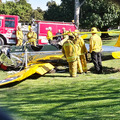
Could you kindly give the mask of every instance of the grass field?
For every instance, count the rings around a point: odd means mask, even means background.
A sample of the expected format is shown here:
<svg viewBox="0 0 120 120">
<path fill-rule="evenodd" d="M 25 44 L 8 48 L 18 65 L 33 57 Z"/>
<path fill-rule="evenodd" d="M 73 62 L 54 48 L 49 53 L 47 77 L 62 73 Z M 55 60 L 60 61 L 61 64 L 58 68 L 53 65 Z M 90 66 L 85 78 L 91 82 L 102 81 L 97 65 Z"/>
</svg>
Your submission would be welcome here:
<svg viewBox="0 0 120 120">
<path fill-rule="evenodd" d="M 120 120 L 120 81 L 120 60 L 118 59 L 109 59 L 111 60 L 102 61 L 104 74 L 95 74 L 94 71 L 93 65 L 92 63 L 88 63 L 88 74 L 78 74 L 78 77 L 74 78 L 70 78 L 68 73 L 50 73 L 40 77 L 36 78 L 29 78 L 19 84 L 16 85 L 12 87 L 6 88 L 0 88 L 0 108 L 1 108 L 6 111 L 15 119 L 13 120 Z M 8 74 L 7 72 L 0 70 L 0 76 L 1 74 L 0 80 L 5 79 Z M 111 43 L 109 44 L 113 44 L 116 41 L 112 40 L 114 41 L 110 41 Z"/>
<path fill-rule="evenodd" d="M 120 102 L 119 104 L 120 98 L 120 74 L 119 70 L 120 66 L 120 61 L 115 59 L 104 61 L 103 62 L 103 66 L 104 72 L 105 73 L 100 75 L 94 74 L 93 68 L 93 64 L 88 62 L 88 66 L 89 70 L 88 74 L 84 74 L 80 75 L 80 73 L 77 78 L 71 78 L 69 77 L 69 73 L 61 73 L 47 74 L 44 76 L 40 77 L 36 79 L 32 79 L 30 78 L 22 82 L 21 83 L 9 88 L 1 88 L 0 91 L 0 107 L 4 109 L 9 112 L 10 115 L 16 120 L 119 120 L 120 116 Z M 4 79 L 7 75 L 7 73 L 2 71 L 0 71 L 1 78 L 0 79 Z"/>
</svg>

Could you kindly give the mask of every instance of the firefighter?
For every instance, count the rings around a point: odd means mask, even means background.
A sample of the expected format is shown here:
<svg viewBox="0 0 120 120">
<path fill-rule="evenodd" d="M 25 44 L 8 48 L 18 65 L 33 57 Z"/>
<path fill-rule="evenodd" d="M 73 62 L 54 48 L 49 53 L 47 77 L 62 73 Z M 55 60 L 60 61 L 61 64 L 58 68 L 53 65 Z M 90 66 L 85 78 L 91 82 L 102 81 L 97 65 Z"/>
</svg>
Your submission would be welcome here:
<svg viewBox="0 0 120 120">
<path fill-rule="evenodd" d="M 102 46 L 102 42 L 101 37 L 96 34 L 98 31 L 96 30 L 98 29 L 94 27 L 91 29 L 92 35 L 89 41 L 90 43 L 89 47 L 89 51 L 91 54 L 92 61 L 93 63 L 97 74 L 101 74 L 102 72 L 102 61 L 101 56 Z"/>
<path fill-rule="evenodd" d="M 84 73 L 87 73 L 87 65 L 86 56 L 85 56 L 87 52 L 88 52 L 86 47 L 85 44 L 84 40 L 79 36 L 79 31 L 77 30 L 75 30 L 75 34 L 77 39 L 77 44 L 79 45 L 80 49 L 78 55 L 79 53 L 79 57 L 82 65 L 82 69 Z"/>
<path fill-rule="evenodd" d="M 57 42 L 60 42 L 62 39 L 61 35 L 62 37 L 61 33 L 62 34 L 60 30 L 60 28 L 56 34 L 57 37 L 56 38 Z"/>
<path fill-rule="evenodd" d="M 76 77 L 77 75 L 77 68 L 78 60 L 77 47 L 74 42 L 75 40 L 74 36 L 70 34 L 69 37 L 70 38 L 66 40 L 68 41 L 65 41 L 62 47 L 62 52 L 66 58 L 69 66 L 69 72 L 71 77 Z"/>
<path fill-rule="evenodd" d="M 73 32 L 69 32 L 69 34 L 67 35 L 75 37 L 73 38 L 75 39 L 71 39 L 75 45 L 76 52 L 77 60 L 77 72 L 80 74 L 84 73 L 83 72 L 81 61 L 79 56 L 81 49 L 81 48 L 78 43 L 78 40 L 76 36 Z"/>
<path fill-rule="evenodd" d="M 18 25 L 18 28 L 16 32 L 17 41 L 17 45 L 15 46 L 22 46 L 23 42 L 23 33 L 20 27 Z"/>
<path fill-rule="evenodd" d="M 36 46 L 37 35 L 33 30 L 31 27 L 29 31 L 27 34 L 28 42 L 32 45 Z"/>
<path fill-rule="evenodd" d="M 52 28 L 50 27 L 49 26 L 47 34 L 47 38 L 50 44 L 51 44 L 53 39 Z"/>
<path fill-rule="evenodd" d="M 81 61 L 79 55 L 81 49 L 78 43 L 77 44 L 77 39 L 75 37 L 75 45 L 77 53 L 77 69 L 79 74 L 82 74 L 83 72 Z"/>
</svg>

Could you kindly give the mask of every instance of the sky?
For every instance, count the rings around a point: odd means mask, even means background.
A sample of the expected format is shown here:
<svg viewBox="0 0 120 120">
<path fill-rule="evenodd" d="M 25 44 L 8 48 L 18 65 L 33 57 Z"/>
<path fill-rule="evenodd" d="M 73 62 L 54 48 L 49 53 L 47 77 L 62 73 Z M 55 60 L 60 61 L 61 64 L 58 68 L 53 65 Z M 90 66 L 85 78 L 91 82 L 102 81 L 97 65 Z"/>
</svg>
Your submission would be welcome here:
<svg viewBox="0 0 120 120">
<path fill-rule="evenodd" d="M 31 4 L 32 8 L 35 9 L 38 7 L 39 7 L 43 10 L 47 10 L 47 6 L 46 5 L 48 1 L 52 1 L 50 0 L 26 0 L 27 2 Z M 53 0 L 58 4 L 62 3 L 61 2 L 61 0 Z M 7 1 L 15 1 L 13 0 L 3 0 L 1 1 L 5 3 Z"/>
</svg>

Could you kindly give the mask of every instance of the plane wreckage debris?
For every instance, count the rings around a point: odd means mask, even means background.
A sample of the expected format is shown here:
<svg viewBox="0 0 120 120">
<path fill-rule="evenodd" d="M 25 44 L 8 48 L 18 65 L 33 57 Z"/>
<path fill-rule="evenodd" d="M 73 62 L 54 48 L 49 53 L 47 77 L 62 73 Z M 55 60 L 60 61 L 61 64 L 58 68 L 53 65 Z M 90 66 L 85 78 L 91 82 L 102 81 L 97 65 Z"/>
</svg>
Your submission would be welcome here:
<svg viewBox="0 0 120 120">
<path fill-rule="evenodd" d="M 7 77 L 6 79 L 0 81 L 0 87 L 2 87 L 8 85 L 12 83 L 19 82 L 26 79 L 27 78 L 32 75 L 38 73 L 36 74 L 43 75 L 49 72 L 53 71 L 54 68 L 56 68 L 52 65 L 60 63 L 59 62 L 59 60 L 61 60 L 63 56 L 61 50 L 57 50 L 55 46 L 49 45 L 46 45 L 42 46 L 37 46 L 37 50 L 37 51 L 33 51 L 31 46 L 25 46 L 27 47 L 27 51 L 25 50 L 23 46 L 22 47 L 10 46 L 5 46 L 0 48 L 1 52 L 0 53 L 0 62 L 2 66 L 4 66 L 5 69 L 4 70 L 14 69 L 18 69 L 20 71 L 16 73 Z M 39 52 L 38 49 L 40 50 Z M 48 50 L 49 48 L 49 52 Z"/>
</svg>

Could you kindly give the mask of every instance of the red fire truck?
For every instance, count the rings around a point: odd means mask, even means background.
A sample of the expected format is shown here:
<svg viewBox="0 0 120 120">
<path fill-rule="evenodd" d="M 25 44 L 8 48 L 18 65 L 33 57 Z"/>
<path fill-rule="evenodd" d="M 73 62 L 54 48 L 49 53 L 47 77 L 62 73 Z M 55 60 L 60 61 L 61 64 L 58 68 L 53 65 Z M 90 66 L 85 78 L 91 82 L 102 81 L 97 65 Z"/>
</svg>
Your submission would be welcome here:
<svg viewBox="0 0 120 120">
<path fill-rule="evenodd" d="M 19 17 L 15 15 L 0 15 L 0 45 L 9 44 L 16 44 L 16 32 L 18 24 L 18 21 Z"/>
<path fill-rule="evenodd" d="M 49 21 L 34 21 L 37 23 L 36 27 L 37 29 L 36 30 L 38 37 L 38 44 L 47 44 L 48 42 L 47 37 L 46 39 L 48 28 L 51 27 L 52 28 L 52 32 L 54 36 L 55 36 L 59 29 L 60 31 L 61 29 L 61 33 L 63 28 L 65 28 L 68 32 L 69 30 L 74 31 L 76 29 L 75 25 L 70 22 L 63 22 Z"/>
<path fill-rule="evenodd" d="M 0 45 L 13 45 L 14 43 L 14 46 L 17 42 L 16 36 L 16 32 L 18 24 L 19 16 L 13 15 L 0 15 Z M 67 22 L 62 22 L 46 21 L 35 21 L 36 24 L 34 28 L 36 33 L 37 33 L 38 43 L 39 44 L 47 44 L 48 42 L 47 37 L 46 39 L 48 28 L 51 27 L 52 29 L 53 36 L 54 34 L 55 36 L 59 29 L 60 29 L 62 33 L 62 28 L 64 28 L 68 31 L 69 30 L 74 31 L 76 29 L 74 24 Z"/>
</svg>

